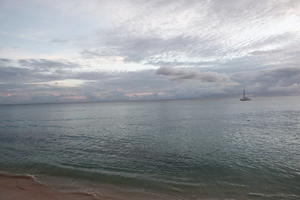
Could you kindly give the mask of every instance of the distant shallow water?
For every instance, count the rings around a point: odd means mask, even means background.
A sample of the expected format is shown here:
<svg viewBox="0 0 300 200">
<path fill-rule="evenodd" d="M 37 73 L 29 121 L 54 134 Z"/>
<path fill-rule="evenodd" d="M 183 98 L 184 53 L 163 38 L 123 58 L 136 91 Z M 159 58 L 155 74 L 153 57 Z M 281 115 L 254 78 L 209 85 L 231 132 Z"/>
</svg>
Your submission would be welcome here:
<svg viewBox="0 0 300 200">
<path fill-rule="evenodd" d="M 106 184 L 121 188 L 151 191 L 168 194 L 187 199 L 208 198 L 226 199 L 230 198 L 239 199 L 300 199 L 300 97 L 277 97 L 275 98 L 256 98 L 248 102 L 241 102 L 237 99 L 160 101 L 146 102 L 65 104 L 23 105 L 0 106 L 0 170 L 18 173 L 28 173 L 42 176 L 63 178 L 67 180 Z"/>
</svg>

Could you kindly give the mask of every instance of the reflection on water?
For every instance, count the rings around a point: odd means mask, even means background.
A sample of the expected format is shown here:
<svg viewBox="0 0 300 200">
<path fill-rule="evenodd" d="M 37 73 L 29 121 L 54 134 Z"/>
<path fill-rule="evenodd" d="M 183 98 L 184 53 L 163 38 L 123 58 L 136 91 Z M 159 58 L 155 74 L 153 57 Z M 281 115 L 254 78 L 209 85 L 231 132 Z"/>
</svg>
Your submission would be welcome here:
<svg viewBox="0 0 300 200">
<path fill-rule="evenodd" d="M 283 98 L 258 98 L 250 102 L 240 102 L 236 99 L 168 101 L 119 103 L 61 104 L 0 106 L 0 166 L 1 170 L 75 178 L 102 183 L 108 183 L 118 186 L 132 188 L 141 188 L 184 196 L 193 199 L 200 197 L 223 198 L 270 199 L 300 199 L 300 106 L 298 97 L 285 97 Z"/>
</svg>

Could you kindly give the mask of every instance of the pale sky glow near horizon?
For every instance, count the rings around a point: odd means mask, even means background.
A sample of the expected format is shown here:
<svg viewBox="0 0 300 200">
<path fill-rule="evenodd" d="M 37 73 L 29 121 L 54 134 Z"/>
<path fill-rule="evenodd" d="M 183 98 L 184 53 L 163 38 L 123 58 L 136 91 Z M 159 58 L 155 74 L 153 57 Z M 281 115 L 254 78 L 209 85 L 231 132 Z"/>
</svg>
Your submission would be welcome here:
<svg viewBox="0 0 300 200">
<path fill-rule="evenodd" d="M 126 0 L 21 0 L 0 0 L 0 104 L 15 103 L 34 103 L 80 101 L 165 99 L 238 96 L 244 87 L 252 96 L 300 95 L 300 0 L 266 0 L 262 1 L 252 0 Z"/>
</svg>

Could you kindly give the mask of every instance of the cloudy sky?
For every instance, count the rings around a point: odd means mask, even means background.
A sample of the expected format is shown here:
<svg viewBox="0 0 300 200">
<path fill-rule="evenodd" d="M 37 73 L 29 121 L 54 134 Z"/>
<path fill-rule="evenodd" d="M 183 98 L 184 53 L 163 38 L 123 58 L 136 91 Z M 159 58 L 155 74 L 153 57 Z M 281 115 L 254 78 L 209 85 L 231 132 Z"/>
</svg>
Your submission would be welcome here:
<svg viewBox="0 0 300 200">
<path fill-rule="evenodd" d="M 21 103 L 120 100 L 220 97 L 239 96 L 244 86 L 252 96 L 300 95 L 300 0 L 294 0 L 168 0 L 22 0 L 0 0 L 0 103 Z"/>
</svg>

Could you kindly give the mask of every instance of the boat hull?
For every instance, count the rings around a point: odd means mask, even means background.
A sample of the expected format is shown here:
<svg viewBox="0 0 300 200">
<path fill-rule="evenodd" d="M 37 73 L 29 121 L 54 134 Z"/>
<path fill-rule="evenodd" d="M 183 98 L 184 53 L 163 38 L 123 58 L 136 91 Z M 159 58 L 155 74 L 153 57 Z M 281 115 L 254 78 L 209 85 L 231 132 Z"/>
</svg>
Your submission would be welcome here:
<svg viewBox="0 0 300 200">
<path fill-rule="evenodd" d="M 251 99 L 247 97 L 243 97 L 245 98 L 241 98 L 240 101 L 250 101 Z"/>
</svg>

